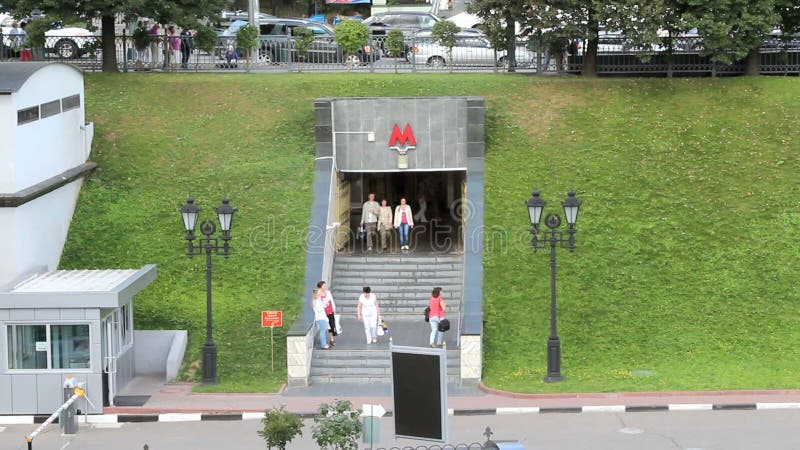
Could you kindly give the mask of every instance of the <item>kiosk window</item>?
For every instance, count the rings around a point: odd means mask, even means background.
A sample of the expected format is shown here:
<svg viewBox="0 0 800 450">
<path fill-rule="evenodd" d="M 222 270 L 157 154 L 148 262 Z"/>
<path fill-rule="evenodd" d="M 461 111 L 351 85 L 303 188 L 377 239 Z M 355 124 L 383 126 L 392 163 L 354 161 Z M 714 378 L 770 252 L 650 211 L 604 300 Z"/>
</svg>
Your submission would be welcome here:
<svg viewBox="0 0 800 450">
<path fill-rule="evenodd" d="M 80 94 L 70 96 L 61 99 L 62 107 L 62 111 L 66 111 L 80 107 Z"/>
<path fill-rule="evenodd" d="M 39 119 L 39 105 L 27 108 L 16 111 L 18 116 L 17 125 L 21 125 L 33 122 Z"/>
<path fill-rule="evenodd" d="M 9 369 L 74 369 L 90 367 L 90 351 L 89 328 L 88 324 L 80 325 L 8 325 L 7 330 Z"/>
<path fill-rule="evenodd" d="M 40 115 L 42 119 L 61 113 L 61 101 L 57 100 L 50 102 L 44 103 L 40 105 Z"/>
</svg>

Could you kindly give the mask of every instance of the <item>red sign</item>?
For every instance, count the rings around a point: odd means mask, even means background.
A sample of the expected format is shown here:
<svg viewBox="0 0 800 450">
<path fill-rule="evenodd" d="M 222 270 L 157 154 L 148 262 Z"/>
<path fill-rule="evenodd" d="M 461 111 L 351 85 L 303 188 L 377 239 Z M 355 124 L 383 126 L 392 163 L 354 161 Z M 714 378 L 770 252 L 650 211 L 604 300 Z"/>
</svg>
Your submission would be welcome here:
<svg viewBox="0 0 800 450">
<path fill-rule="evenodd" d="M 390 149 L 400 150 L 402 144 L 405 150 L 416 148 L 416 140 L 411 127 L 408 123 L 401 133 L 399 125 L 395 124 L 390 137 L 389 144 Z"/>
<path fill-rule="evenodd" d="M 261 321 L 262 327 L 282 327 L 282 311 L 261 311 Z"/>
</svg>

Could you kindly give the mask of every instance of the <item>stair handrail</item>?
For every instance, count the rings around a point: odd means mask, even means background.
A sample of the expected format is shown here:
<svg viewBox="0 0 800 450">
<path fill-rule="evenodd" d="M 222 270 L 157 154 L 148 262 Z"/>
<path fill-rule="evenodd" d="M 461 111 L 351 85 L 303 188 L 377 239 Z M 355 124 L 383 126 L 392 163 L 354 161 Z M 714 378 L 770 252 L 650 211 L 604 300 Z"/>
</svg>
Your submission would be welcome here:
<svg viewBox="0 0 800 450">
<path fill-rule="evenodd" d="M 329 195 L 324 244 L 323 253 L 322 273 L 320 275 L 320 280 L 325 280 L 330 285 L 331 281 L 336 245 L 336 238 L 340 224 L 339 222 L 335 222 L 336 217 L 337 199 L 338 187 L 336 181 L 337 176 L 335 167 L 332 165 L 331 170 Z"/>
</svg>

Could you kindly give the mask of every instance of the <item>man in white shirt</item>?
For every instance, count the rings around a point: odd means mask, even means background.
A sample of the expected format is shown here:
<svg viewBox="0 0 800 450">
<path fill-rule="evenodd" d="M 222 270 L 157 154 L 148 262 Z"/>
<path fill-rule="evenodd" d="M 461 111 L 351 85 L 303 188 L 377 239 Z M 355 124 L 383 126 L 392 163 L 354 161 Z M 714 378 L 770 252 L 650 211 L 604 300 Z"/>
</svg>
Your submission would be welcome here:
<svg viewBox="0 0 800 450">
<path fill-rule="evenodd" d="M 368 201 L 363 204 L 362 211 L 361 225 L 365 228 L 368 251 L 372 251 L 373 247 L 373 239 L 376 239 L 378 216 L 380 209 L 380 205 L 375 200 L 375 193 L 368 193 Z"/>
</svg>

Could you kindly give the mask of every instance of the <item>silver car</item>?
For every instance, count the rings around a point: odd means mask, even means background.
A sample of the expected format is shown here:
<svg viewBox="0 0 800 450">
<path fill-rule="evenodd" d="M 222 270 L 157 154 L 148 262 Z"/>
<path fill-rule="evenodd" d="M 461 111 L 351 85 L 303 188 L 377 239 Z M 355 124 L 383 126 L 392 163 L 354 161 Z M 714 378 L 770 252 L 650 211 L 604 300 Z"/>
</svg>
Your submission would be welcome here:
<svg viewBox="0 0 800 450">
<path fill-rule="evenodd" d="M 508 61 L 505 49 L 495 52 L 490 42 L 484 34 L 471 31 L 457 34 L 456 41 L 451 53 L 443 45 L 433 42 L 429 32 L 425 31 L 416 34 L 414 39 L 413 46 L 407 54 L 408 61 L 421 65 L 426 65 L 433 68 L 444 68 L 450 64 L 450 53 L 452 57 L 452 65 L 463 67 L 508 67 Z M 517 66 L 529 66 L 535 64 L 536 55 L 521 44 L 515 50 L 515 58 Z"/>
</svg>

